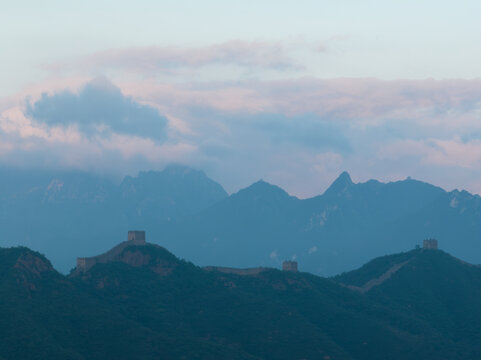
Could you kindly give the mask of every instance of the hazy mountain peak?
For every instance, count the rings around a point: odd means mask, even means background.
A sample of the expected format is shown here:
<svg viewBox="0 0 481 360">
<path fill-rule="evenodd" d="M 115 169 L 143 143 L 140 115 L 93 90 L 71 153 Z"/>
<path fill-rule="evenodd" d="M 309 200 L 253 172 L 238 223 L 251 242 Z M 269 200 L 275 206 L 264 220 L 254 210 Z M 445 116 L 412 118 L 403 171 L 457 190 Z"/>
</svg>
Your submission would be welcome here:
<svg viewBox="0 0 481 360">
<path fill-rule="evenodd" d="M 220 194 L 220 198 L 227 196 L 227 194 L 220 184 L 212 180 L 202 171 L 193 169 L 187 166 L 173 164 L 168 166 L 163 171 L 141 171 L 136 177 L 126 176 L 121 185 L 131 188 L 137 188 L 142 187 L 150 189 L 148 190 L 158 191 L 158 187 L 166 187 L 178 189 L 180 186 L 179 180 L 187 187 L 191 188 L 198 187 L 205 187 Z"/>
<path fill-rule="evenodd" d="M 143 177 L 147 177 L 152 178 L 165 176 L 174 177 L 192 176 L 203 177 L 207 177 L 203 171 L 194 169 L 188 166 L 179 164 L 171 164 L 166 166 L 163 170 L 159 171 L 153 170 L 147 171 L 143 171 L 139 172 L 138 176 L 139 178 Z"/>
<path fill-rule="evenodd" d="M 338 177 L 330 186 L 327 190 L 326 193 L 331 193 L 331 194 L 344 192 L 350 187 L 354 184 L 348 172 L 344 170 Z"/>
<path fill-rule="evenodd" d="M 259 180 L 252 184 L 252 185 L 265 186 L 275 186 L 271 184 L 262 179 L 259 179 Z"/>
<path fill-rule="evenodd" d="M 203 171 L 195 170 L 189 167 L 180 165 L 170 165 L 161 171 L 154 171 L 140 172 L 137 177 L 126 177 L 120 185 L 121 194 L 123 201 L 128 201 L 129 216 L 130 220 L 135 218 L 146 223 L 152 223 L 162 220 L 168 220 L 194 214 L 203 209 L 207 208 L 228 196 L 226 192 L 221 185 L 208 177 Z"/>
<path fill-rule="evenodd" d="M 284 190 L 278 186 L 269 183 L 261 179 L 248 187 L 243 189 L 239 191 L 239 193 L 250 194 L 254 194 L 260 196 L 271 195 L 275 195 L 283 197 L 289 197 L 289 194 Z"/>
<path fill-rule="evenodd" d="M 351 185 L 353 184 L 352 180 L 349 173 L 347 171 L 343 171 L 335 181 L 336 182 L 340 182 L 345 183 Z"/>
<path fill-rule="evenodd" d="M 148 183 L 157 186 L 159 181 L 170 181 L 175 183 L 179 180 L 184 181 L 182 180 L 200 181 L 206 183 L 216 184 L 216 186 L 221 187 L 219 184 L 212 180 L 201 170 L 197 170 L 187 166 L 175 164 L 171 164 L 160 171 L 154 170 L 144 171 L 140 171 L 136 177 L 128 176 L 125 177 L 123 183 L 133 183 L 131 182 L 140 183 Z"/>
<path fill-rule="evenodd" d="M 190 174 L 194 173 L 205 176 L 205 173 L 201 170 L 197 170 L 185 165 L 177 164 L 169 164 L 171 165 L 167 165 L 163 171 L 163 172 L 167 173 L 171 175 L 179 175 Z"/>
</svg>

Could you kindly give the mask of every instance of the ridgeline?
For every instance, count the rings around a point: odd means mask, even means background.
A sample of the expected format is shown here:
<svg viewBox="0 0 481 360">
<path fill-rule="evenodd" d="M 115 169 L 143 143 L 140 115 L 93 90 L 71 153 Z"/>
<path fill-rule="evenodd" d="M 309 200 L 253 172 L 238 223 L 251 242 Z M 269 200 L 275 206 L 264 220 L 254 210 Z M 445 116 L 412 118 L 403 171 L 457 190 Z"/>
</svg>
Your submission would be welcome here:
<svg viewBox="0 0 481 360">
<path fill-rule="evenodd" d="M 24 247 L 0 249 L 0 359 L 6 359 L 207 359 L 472 359 L 481 357 L 481 268 L 463 262 L 440 250 L 419 249 L 375 259 L 357 270 L 331 278 L 323 278 L 307 273 L 264 268 L 257 272 L 235 273 L 214 268 L 205 269 L 179 259 L 159 245 L 132 243 L 82 271 L 75 269 L 67 276 L 58 273 L 45 257 Z"/>
</svg>

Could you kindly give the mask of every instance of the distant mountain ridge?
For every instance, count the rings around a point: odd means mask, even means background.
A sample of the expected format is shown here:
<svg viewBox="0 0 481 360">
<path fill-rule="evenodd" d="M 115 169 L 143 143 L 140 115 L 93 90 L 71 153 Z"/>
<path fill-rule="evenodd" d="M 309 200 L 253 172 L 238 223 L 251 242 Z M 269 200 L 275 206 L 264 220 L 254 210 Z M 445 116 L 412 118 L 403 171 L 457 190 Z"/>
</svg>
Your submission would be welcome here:
<svg viewBox="0 0 481 360">
<path fill-rule="evenodd" d="M 170 221 L 176 218 L 191 215 L 215 203 L 228 196 L 222 186 L 207 177 L 203 172 L 179 165 L 171 165 L 160 171 L 141 172 L 135 177 L 128 176 L 119 184 L 110 179 L 83 172 L 56 172 L 8 169 L 0 169 L 0 246 L 25 245 L 47 254 L 62 271 L 67 272 L 75 263 L 75 257 L 101 252 L 111 246 L 110 239 L 120 238 L 129 229 L 138 227 L 142 228 L 165 221 Z"/>
<path fill-rule="evenodd" d="M 324 275 L 333 275 L 356 267 L 374 257 L 413 248 L 425 238 L 434 237 L 439 238 L 442 248 L 474 263 L 481 262 L 481 211 L 479 196 L 457 191 L 447 192 L 440 188 L 427 183 L 410 179 L 387 183 L 371 180 L 364 183 L 353 183 L 348 173 L 344 171 L 322 195 L 302 200 L 288 195 L 282 189 L 264 182 L 258 182 L 236 193 L 191 217 L 185 218 L 154 230 L 156 237 L 181 256 L 203 265 L 212 264 L 222 266 L 234 265 L 241 267 L 264 266 L 280 266 L 282 260 L 294 258 L 299 261 L 301 269 Z"/>
<path fill-rule="evenodd" d="M 440 241 L 441 248 L 472 263 L 481 263 L 481 198 L 465 191 L 447 191 L 427 183 L 411 179 L 386 183 L 373 180 L 355 184 L 347 172 L 343 172 L 323 194 L 307 199 L 299 199 L 290 195 L 279 187 L 261 180 L 229 196 L 221 185 L 210 179 L 203 172 L 179 165 L 172 165 L 160 172 L 141 172 L 135 177 L 127 177 L 119 184 L 94 175 L 76 172 L 58 173 L 12 170 L 0 170 L 0 245 L 26 245 L 47 254 L 58 268 L 66 272 L 74 265 L 76 256 L 88 256 L 105 251 L 113 245 L 109 239 L 122 237 L 128 229 L 143 229 L 182 257 L 202 265 L 247 267 L 268 266 L 280 267 L 282 260 L 297 259 L 302 270 L 324 275 L 333 275 L 358 267 L 373 257 L 414 248 L 423 238 L 434 237 Z"/>
</svg>

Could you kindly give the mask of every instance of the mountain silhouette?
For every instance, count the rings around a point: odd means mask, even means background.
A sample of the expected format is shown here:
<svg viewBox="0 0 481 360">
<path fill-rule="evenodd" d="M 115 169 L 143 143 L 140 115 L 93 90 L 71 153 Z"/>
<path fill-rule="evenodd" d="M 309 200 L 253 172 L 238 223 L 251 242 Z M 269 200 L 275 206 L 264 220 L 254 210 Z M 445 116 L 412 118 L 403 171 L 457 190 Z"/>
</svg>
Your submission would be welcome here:
<svg viewBox="0 0 481 360">
<path fill-rule="evenodd" d="M 182 256 L 201 264 L 248 266 L 278 266 L 282 260 L 294 258 L 299 260 L 300 267 L 304 270 L 319 274 L 330 275 L 358 267 L 373 257 L 414 248 L 423 238 L 436 237 L 441 241 L 443 248 L 474 263 L 481 262 L 481 223 L 480 196 L 458 191 L 449 192 L 427 183 L 411 179 L 387 183 L 371 180 L 364 183 L 353 183 L 348 173 L 344 171 L 322 195 L 302 200 L 288 195 L 282 189 L 264 182 L 258 182 L 226 198 L 193 216 L 180 219 L 172 224 L 159 226 L 158 237 L 166 245 Z"/>
<path fill-rule="evenodd" d="M 66 272 L 74 266 L 76 257 L 80 255 L 86 256 L 104 251 L 112 246 L 112 239 L 123 237 L 128 229 L 138 227 L 147 229 L 163 221 L 170 221 L 175 218 L 191 215 L 225 198 L 227 194 L 221 186 L 207 177 L 203 172 L 179 165 L 172 165 L 161 171 L 140 172 L 136 177 L 126 176 L 120 184 L 111 179 L 83 172 L 56 172 L 9 169 L 0 169 L 0 246 L 26 245 L 48 255 L 59 269 Z"/>
<path fill-rule="evenodd" d="M 374 257 L 411 249 L 424 238 L 435 237 L 439 239 L 443 249 L 472 263 L 481 263 L 481 201 L 480 196 L 457 190 L 448 192 L 436 186 L 409 178 L 405 180 L 385 183 L 374 180 L 355 184 L 347 172 L 343 172 L 323 194 L 307 199 L 299 199 L 290 195 L 279 187 L 261 180 L 230 195 L 217 183 L 206 176 L 203 172 L 179 165 L 172 165 L 161 171 L 149 171 L 126 177 L 119 183 L 96 175 L 78 172 L 43 172 L 2 169 L 0 180 L 0 245 L 25 245 L 46 254 L 61 271 L 66 272 L 74 266 L 76 256 L 88 256 L 105 251 L 113 246 L 112 239 L 122 238 L 128 229 L 138 228 L 147 230 L 162 246 L 166 246 L 182 257 L 202 265 L 235 266 L 242 267 L 271 266 L 278 267 L 285 259 L 297 259 L 302 270 L 324 275 L 332 275 L 356 268 Z"/>
</svg>

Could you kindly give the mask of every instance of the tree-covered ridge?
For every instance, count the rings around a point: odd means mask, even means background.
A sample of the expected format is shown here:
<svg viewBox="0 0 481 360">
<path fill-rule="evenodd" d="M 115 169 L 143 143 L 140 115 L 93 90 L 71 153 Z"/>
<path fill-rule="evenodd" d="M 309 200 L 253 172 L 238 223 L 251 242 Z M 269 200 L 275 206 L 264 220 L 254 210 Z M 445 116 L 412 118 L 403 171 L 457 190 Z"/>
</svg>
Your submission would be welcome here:
<svg viewBox="0 0 481 360">
<path fill-rule="evenodd" d="M 373 279 L 378 278 L 388 271 L 394 266 L 398 264 L 403 264 L 407 261 L 410 261 L 414 256 L 422 251 L 421 249 L 391 255 L 387 255 L 376 258 L 357 269 L 353 271 L 343 273 L 337 276 L 333 277 L 333 280 L 347 285 L 351 285 L 359 287 L 367 283 Z"/>
<path fill-rule="evenodd" d="M 75 273 L 65 276 L 55 271 L 45 257 L 26 248 L 0 249 L 0 317 L 0 357 L 6 359 L 33 359 L 38 358 L 79 359 L 178 358 L 195 359 L 289 359 L 293 358 L 316 359 L 457 359 L 476 358 L 481 352 L 478 343 L 481 319 L 481 269 L 462 262 L 440 251 L 413 251 L 376 259 L 355 272 L 328 279 L 309 274 L 267 270 L 250 277 L 206 270 L 178 258 L 159 245 L 126 247 L 115 262 L 96 265 L 85 273 Z M 361 282 L 383 273 L 390 265 L 408 258 L 409 262 L 387 280 L 364 294 L 344 286 L 355 281 Z M 448 296 L 453 291 L 459 296 Z"/>
</svg>

